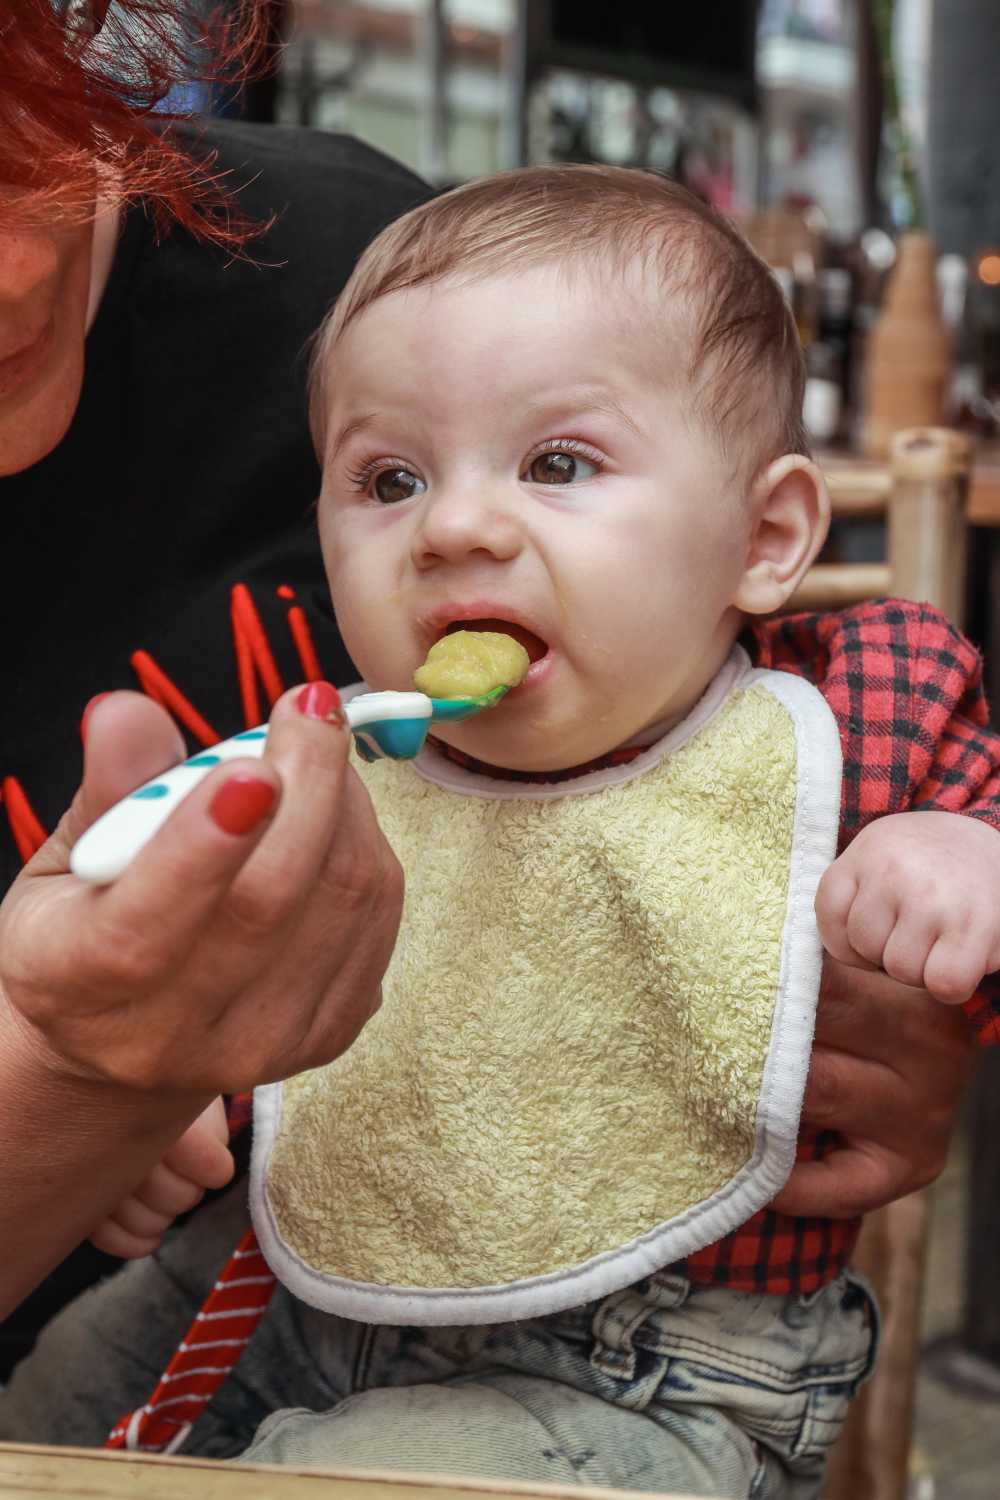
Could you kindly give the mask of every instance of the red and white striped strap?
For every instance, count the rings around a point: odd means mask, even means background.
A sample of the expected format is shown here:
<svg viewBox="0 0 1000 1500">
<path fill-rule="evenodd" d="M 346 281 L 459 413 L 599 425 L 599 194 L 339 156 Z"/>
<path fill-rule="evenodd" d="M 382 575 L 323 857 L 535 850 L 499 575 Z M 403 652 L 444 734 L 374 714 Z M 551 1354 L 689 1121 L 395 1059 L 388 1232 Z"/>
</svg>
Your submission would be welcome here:
<svg viewBox="0 0 1000 1500">
<path fill-rule="evenodd" d="M 190 1429 L 238 1361 L 270 1301 L 276 1282 L 257 1244 L 253 1231 L 249 1230 L 235 1249 L 148 1401 L 119 1420 L 106 1442 L 105 1448 L 172 1453 L 182 1445 Z"/>
</svg>

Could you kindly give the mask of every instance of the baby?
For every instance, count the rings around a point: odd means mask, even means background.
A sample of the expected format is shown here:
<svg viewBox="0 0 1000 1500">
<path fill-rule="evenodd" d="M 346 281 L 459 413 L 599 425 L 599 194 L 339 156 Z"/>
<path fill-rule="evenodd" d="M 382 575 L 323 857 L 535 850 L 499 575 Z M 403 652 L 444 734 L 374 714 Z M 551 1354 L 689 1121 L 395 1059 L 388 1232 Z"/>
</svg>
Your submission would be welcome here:
<svg viewBox="0 0 1000 1500">
<path fill-rule="evenodd" d="M 794 1161 L 822 950 L 969 1008 L 982 1035 L 993 1030 L 1000 951 L 1000 743 L 987 727 L 975 652 L 932 608 L 886 600 L 835 615 L 775 619 L 817 555 L 828 529 L 828 495 L 801 433 L 802 357 L 778 284 L 733 229 L 679 187 L 650 174 L 600 167 L 539 167 L 471 184 L 423 205 L 386 230 L 365 254 L 316 343 L 311 418 L 324 472 L 318 522 L 339 628 L 369 687 L 407 689 L 433 643 L 455 628 L 507 632 L 529 652 L 526 680 L 479 717 L 443 725 L 415 763 L 357 764 L 407 875 L 407 908 L 381 1011 L 349 1053 L 328 1068 L 257 1092 L 251 1199 L 257 1238 L 282 1284 L 237 1372 L 190 1435 L 185 1452 L 238 1453 L 268 1410 L 246 1455 L 253 1460 L 433 1470 L 723 1496 L 814 1498 L 849 1399 L 872 1366 L 875 1317 L 865 1285 L 846 1267 L 856 1226 L 786 1218 L 768 1208 Z M 231 1195 L 106 1289 L 98 1329 L 115 1303 L 135 1316 L 183 1281 L 180 1263 L 209 1265 L 238 1231 L 242 1205 Z M 135 1365 L 108 1399 L 122 1407 L 146 1394 Z"/>
</svg>

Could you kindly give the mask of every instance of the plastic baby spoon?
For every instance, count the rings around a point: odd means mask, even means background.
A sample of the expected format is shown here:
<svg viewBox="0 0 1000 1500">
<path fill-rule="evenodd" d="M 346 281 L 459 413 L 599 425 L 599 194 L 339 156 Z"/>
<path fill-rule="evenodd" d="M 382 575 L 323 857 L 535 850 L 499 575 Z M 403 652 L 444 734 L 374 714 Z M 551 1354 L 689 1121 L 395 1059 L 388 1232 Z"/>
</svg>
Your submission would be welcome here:
<svg viewBox="0 0 1000 1500">
<path fill-rule="evenodd" d="M 72 849 L 69 866 L 75 875 L 91 883 L 108 884 L 115 880 L 163 824 L 177 805 L 217 764 L 233 758 L 262 755 L 266 743 L 267 725 L 245 731 L 196 755 L 141 786 L 110 809 L 85 832 Z M 380 758 L 411 759 L 420 752 L 431 722 L 464 719 L 496 703 L 509 690 L 502 685 L 479 697 L 431 698 L 420 692 L 377 692 L 358 695 L 344 704 L 344 714 L 355 737 L 359 753 L 368 761 Z"/>
</svg>

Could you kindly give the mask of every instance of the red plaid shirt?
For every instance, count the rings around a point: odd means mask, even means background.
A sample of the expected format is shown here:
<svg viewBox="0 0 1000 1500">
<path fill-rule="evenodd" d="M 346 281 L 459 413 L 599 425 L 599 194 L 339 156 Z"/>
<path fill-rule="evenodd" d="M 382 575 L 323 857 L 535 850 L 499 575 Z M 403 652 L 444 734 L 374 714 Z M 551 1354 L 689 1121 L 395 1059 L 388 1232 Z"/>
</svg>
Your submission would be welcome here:
<svg viewBox="0 0 1000 1500">
<path fill-rule="evenodd" d="M 874 818 L 906 810 L 933 808 L 982 818 L 1000 830 L 1000 737 L 989 728 L 980 658 L 974 647 L 932 607 L 896 600 L 880 600 L 839 613 L 805 614 L 764 621 L 751 628 L 742 641 L 756 666 L 792 673 L 813 682 L 828 702 L 840 729 L 843 758 L 840 851 Z M 808 1294 L 841 1272 L 853 1248 L 861 1221 L 795 1218 L 764 1209 L 730 1235 L 687 1258 L 675 1267 L 695 1282 L 744 1291 L 783 1294 Z M 1000 975 L 990 976 L 966 1007 L 981 1042 L 1000 1041 Z M 802 1128 L 798 1159 L 821 1160 L 837 1146 L 836 1133 Z M 622 763 L 640 751 L 615 751 L 598 764 Z M 543 779 L 555 780 L 578 775 L 583 767 Z M 449 751 L 457 760 L 469 765 L 468 758 Z M 514 779 L 538 780 L 523 772 Z"/>
<path fill-rule="evenodd" d="M 935 609 L 902 601 L 874 601 L 837 614 L 799 615 L 757 624 L 745 642 L 757 666 L 790 672 L 814 682 L 830 705 L 840 729 L 843 757 L 840 849 L 877 816 L 932 807 L 982 818 L 1000 830 L 1000 737 L 989 728 L 979 653 Z M 837 1274 L 849 1260 L 860 1221 L 794 1218 L 764 1209 L 724 1239 L 691 1256 L 680 1267 L 694 1282 L 772 1293 L 810 1293 Z M 1000 976 L 990 976 L 966 1007 L 981 1042 L 1000 1041 Z M 822 1159 L 836 1146 L 836 1135 L 802 1128 L 799 1159 Z"/>
</svg>

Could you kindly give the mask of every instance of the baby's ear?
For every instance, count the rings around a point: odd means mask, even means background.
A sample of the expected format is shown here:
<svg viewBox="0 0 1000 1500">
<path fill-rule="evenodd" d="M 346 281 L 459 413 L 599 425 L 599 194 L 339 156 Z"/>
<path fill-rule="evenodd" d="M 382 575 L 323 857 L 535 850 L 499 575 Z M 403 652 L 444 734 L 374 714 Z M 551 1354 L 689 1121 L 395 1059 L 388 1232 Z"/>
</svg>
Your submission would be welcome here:
<svg viewBox="0 0 1000 1500">
<path fill-rule="evenodd" d="M 803 455 L 790 454 L 771 462 L 754 484 L 750 498 L 752 518 L 745 571 L 732 602 L 735 607 L 753 615 L 767 614 L 784 606 L 816 557 L 826 537 L 830 518 L 830 502 L 823 476 L 815 464 Z"/>
</svg>

